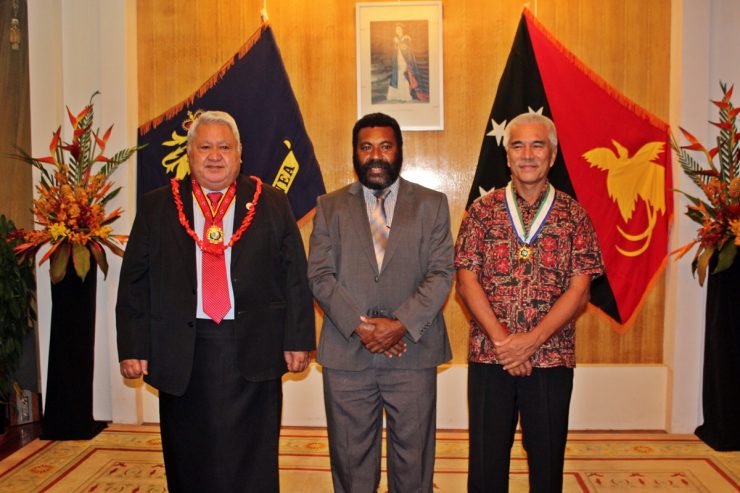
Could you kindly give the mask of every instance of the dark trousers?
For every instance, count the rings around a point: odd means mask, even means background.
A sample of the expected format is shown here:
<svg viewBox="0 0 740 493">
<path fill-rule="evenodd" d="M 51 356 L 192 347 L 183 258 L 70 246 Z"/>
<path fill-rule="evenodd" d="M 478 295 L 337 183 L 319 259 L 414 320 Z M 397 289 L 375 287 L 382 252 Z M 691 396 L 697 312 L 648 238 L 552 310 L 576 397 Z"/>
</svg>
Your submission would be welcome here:
<svg viewBox="0 0 740 493">
<path fill-rule="evenodd" d="M 567 435 L 569 409 L 573 380 L 573 369 L 564 367 L 548 368 L 535 368 L 530 377 L 513 377 L 499 365 L 470 363 L 468 381 L 469 421 L 470 437 L 468 492 L 508 493 L 510 454 L 518 418 L 521 417 L 522 441 L 528 458 L 530 493 L 554 493 L 562 491 L 564 458 Z"/>
<path fill-rule="evenodd" d="M 184 395 L 176 396 L 160 392 L 159 399 L 162 442 L 168 488 L 171 493 L 191 492 L 196 493 L 279 492 L 278 449 L 282 399 L 281 379 L 258 382 L 247 381 L 240 374 L 237 367 L 237 345 L 232 321 L 223 321 L 219 324 L 199 319 L 192 377 Z"/>
</svg>

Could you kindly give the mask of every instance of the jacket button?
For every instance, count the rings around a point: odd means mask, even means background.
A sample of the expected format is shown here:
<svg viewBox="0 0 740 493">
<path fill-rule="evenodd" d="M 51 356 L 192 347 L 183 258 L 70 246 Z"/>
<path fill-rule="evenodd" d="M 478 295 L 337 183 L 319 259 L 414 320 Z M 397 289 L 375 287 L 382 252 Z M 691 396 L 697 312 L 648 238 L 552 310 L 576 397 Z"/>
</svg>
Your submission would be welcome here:
<svg viewBox="0 0 740 493">
<path fill-rule="evenodd" d="M 376 283 L 379 282 L 379 276 L 376 276 L 374 279 Z"/>
</svg>

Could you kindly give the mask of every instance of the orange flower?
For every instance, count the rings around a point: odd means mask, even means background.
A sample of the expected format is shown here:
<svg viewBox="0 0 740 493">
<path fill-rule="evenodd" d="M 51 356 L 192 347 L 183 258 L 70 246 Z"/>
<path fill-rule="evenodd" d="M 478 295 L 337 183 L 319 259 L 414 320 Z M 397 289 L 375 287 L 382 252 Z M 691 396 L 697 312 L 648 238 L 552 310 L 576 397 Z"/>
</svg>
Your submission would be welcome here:
<svg viewBox="0 0 740 493">
<path fill-rule="evenodd" d="M 733 179 L 730 184 L 729 189 L 729 193 L 730 197 L 736 199 L 740 199 L 740 176 L 738 176 Z"/>
</svg>

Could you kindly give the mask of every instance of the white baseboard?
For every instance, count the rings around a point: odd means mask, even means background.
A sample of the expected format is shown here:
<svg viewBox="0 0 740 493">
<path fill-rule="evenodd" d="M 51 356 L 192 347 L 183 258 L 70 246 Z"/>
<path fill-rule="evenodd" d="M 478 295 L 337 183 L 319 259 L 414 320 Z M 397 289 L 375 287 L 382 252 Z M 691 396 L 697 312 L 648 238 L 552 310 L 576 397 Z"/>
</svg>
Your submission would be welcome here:
<svg viewBox="0 0 740 493">
<path fill-rule="evenodd" d="M 661 365 L 581 365 L 576 370 L 573 396 L 571 405 L 570 428 L 574 430 L 666 430 L 667 368 Z M 289 426 L 326 426 L 326 420 L 323 403 L 322 381 L 319 368 L 313 363 L 310 371 L 299 379 L 288 375 L 284 381 L 283 424 Z M 447 365 L 440 368 L 438 379 L 438 394 L 437 427 L 443 429 L 466 429 L 468 425 L 467 406 L 467 369 L 465 365 Z"/>
</svg>

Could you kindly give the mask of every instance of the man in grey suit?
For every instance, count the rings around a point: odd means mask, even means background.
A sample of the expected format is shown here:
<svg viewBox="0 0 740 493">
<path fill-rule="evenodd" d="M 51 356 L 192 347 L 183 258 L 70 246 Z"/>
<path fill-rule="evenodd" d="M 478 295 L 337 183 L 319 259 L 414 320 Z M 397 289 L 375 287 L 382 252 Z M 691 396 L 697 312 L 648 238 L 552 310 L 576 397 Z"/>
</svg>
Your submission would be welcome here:
<svg viewBox="0 0 740 493">
<path fill-rule="evenodd" d="M 317 357 L 322 366 L 333 481 L 335 492 L 376 492 L 380 481 L 381 439 L 384 410 L 386 415 L 388 488 L 391 493 L 431 492 L 435 449 L 436 407 L 436 367 L 452 357 L 441 310 L 449 292 L 454 270 L 449 211 L 446 195 L 399 178 L 402 161 L 402 135 L 397 121 L 379 112 L 361 118 L 353 128 L 353 162 L 359 181 L 319 198 L 309 250 L 309 280 L 314 296 L 325 313 Z"/>
</svg>

